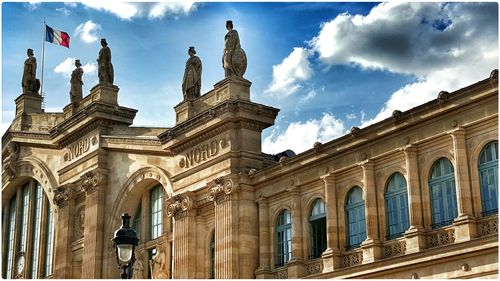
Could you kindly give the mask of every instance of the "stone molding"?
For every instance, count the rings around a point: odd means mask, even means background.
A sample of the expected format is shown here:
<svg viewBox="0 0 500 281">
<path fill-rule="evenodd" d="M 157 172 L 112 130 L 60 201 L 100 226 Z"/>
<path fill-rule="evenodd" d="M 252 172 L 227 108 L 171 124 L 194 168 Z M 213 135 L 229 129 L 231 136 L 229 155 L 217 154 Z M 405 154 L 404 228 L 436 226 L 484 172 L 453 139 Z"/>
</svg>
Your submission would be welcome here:
<svg viewBox="0 0 500 281">
<path fill-rule="evenodd" d="M 104 185 L 107 181 L 107 175 L 101 172 L 97 171 L 89 171 L 84 174 L 80 179 L 81 183 L 81 191 L 85 192 L 87 196 L 88 195 L 98 190 L 99 186 L 100 186 Z"/>
<path fill-rule="evenodd" d="M 58 208 L 62 208 L 66 206 L 68 201 L 72 198 L 73 193 L 71 188 L 70 185 L 63 185 L 54 189 L 54 193 L 53 202 Z"/>
</svg>

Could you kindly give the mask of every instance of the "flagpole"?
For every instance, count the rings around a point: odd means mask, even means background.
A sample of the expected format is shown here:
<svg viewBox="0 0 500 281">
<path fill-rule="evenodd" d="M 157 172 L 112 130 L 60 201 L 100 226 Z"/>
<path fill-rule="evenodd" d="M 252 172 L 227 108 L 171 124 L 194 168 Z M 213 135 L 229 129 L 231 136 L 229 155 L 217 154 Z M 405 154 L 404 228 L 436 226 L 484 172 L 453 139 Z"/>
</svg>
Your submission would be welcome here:
<svg viewBox="0 0 500 281">
<path fill-rule="evenodd" d="M 45 109 L 45 102 L 44 100 L 45 96 L 43 91 L 44 73 L 44 62 L 45 50 L 46 30 L 46 25 L 45 18 L 44 16 L 43 23 L 43 29 L 42 36 L 43 34 L 42 41 L 42 54 L 41 73 L 40 93 L 42 97 L 42 109 Z"/>
</svg>

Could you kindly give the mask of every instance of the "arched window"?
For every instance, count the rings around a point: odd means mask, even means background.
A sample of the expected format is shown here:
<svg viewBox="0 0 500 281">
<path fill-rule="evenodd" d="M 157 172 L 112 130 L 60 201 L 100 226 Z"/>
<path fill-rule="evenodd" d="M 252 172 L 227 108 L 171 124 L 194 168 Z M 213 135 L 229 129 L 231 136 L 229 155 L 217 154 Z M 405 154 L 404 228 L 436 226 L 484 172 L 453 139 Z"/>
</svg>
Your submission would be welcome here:
<svg viewBox="0 0 500 281">
<path fill-rule="evenodd" d="M 432 228 L 436 228 L 452 224 L 453 220 L 457 217 L 457 203 L 455 182 L 454 175 L 454 169 L 450 161 L 446 158 L 441 158 L 433 164 L 429 181 L 431 204 L 431 208 Z"/>
<path fill-rule="evenodd" d="M 389 178 L 384 196 L 385 198 L 385 202 L 387 218 L 387 238 L 388 240 L 403 236 L 404 232 L 409 228 L 409 219 L 408 200 L 407 185 L 404 176 L 399 173 L 395 173 Z"/>
<path fill-rule="evenodd" d="M 347 199 L 345 209 L 346 214 L 347 236 L 347 248 L 350 249 L 357 247 L 366 239 L 365 211 L 365 203 L 362 196 L 362 191 L 360 187 L 355 186 L 348 192 Z"/>
<path fill-rule="evenodd" d="M 155 239 L 161 236 L 163 231 L 163 188 L 160 184 L 150 190 L 150 198 L 151 210 L 150 215 L 151 219 L 150 221 L 151 225 L 150 232 L 150 239 Z"/>
<path fill-rule="evenodd" d="M 53 212 L 47 197 L 44 192 L 42 186 L 36 181 L 31 179 L 20 186 L 9 200 L 3 210 L 6 220 L 6 235 L 3 236 L 4 250 L 2 254 L 4 262 L 2 276 L 7 279 L 17 278 L 18 277 L 36 279 L 46 277 L 52 275 L 52 271 L 54 244 L 54 223 Z M 23 270 L 23 276 L 18 276 L 18 269 Z M 23 259 L 23 264 L 18 260 Z M 17 268 L 22 264 L 22 268 Z"/>
<path fill-rule="evenodd" d="M 211 236 L 210 245 L 210 274 L 209 279 L 215 279 L 215 231 L 213 231 Z"/>
<path fill-rule="evenodd" d="M 309 217 L 310 231 L 310 240 L 311 246 L 310 259 L 313 259 L 321 257 L 321 255 L 326 249 L 326 216 L 325 205 L 324 201 L 320 199 L 316 199 L 312 205 L 311 212 Z"/>
<path fill-rule="evenodd" d="M 498 213 L 498 142 L 494 141 L 489 143 L 482 149 L 479 160 L 479 168 L 480 185 L 482 204 L 482 215 L 485 216 Z"/>
<path fill-rule="evenodd" d="M 280 267 L 285 265 L 291 258 L 291 213 L 287 210 L 283 210 L 279 215 L 276 224 L 276 245 L 277 249 L 276 254 L 276 267 Z"/>
</svg>

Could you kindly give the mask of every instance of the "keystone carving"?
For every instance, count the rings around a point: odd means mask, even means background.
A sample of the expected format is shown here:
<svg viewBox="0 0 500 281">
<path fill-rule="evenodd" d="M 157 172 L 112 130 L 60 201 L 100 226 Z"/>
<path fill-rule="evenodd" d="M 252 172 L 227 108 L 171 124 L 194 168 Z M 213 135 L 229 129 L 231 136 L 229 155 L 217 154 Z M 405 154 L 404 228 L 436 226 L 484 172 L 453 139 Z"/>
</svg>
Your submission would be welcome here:
<svg viewBox="0 0 500 281">
<path fill-rule="evenodd" d="M 194 205 L 193 206 L 193 201 L 191 197 L 187 195 L 176 195 L 167 200 L 171 203 L 167 206 L 167 213 L 169 217 L 174 217 L 179 218 L 179 217 L 183 215 L 181 214 L 192 209 Z"/>
<path fill-rule="evenodd" d="M 3 169 L 10 180 L 11 179 L 13 178 L 17 175 L 17 171 L 16 167 L 20 149 L 18 143 L 14 142 L 11 142 L 7 145 L 6 150 L 6 155 L 3 160 Z"/>
<path fill-rule="evenodd" d="M 233 184 L 232 180 L 225 180 L 221 177 L 220 177 L 213 179 L 214 186 L 210 187 L 209 190 L 208 198 L 210 201 L 214 201 L 216 204 L 216 200 L 219 195 L 230 195 L 233 190 Z"/>
<path fill-rule="evenodd" d="M 72 193 L 70 188 L 66 186 L 58 186 L 54 191 L 53 203 L 59 207 L 57 208 L 61 208 L 64 207 L 71 198 Z"/>
<path fill-rule="evenodd" d="M 107 179 L 105 175 L 99 172 L 93 171 L 89 171 L 84 174 L 81 178 L 81 190 L 87 194 L 93 193 L 97 190 L 99 185 L 104 185 Z"/>
</svg>

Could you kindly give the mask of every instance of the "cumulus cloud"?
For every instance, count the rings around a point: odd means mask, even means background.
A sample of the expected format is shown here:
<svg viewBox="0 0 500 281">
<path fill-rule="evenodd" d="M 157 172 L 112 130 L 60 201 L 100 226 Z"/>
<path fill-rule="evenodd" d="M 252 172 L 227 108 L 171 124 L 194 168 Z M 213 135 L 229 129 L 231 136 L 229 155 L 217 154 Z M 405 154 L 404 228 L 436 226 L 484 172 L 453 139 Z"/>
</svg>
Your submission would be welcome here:
<svg viewBox="0 0 500 281">
<path fill-rule="evenodd" d="M 90 8 L 110 13 L 124 20 L 131 20 L 134 18 L 147 17 L 151 19 L 160 19 L 166 16 L 171 15 L 177 16 L 182 15 L 187 15 L 196 10 L 199 4 L 192 1 L 172 2 L 146 3 L 129 3 L 113 1 L 101 1 L 90 0 L 82 2 L 82 4 Z"/>
<path fill-rule="evenodd" d="M 309 101 L 310 100 L 314 98 L 317 94 L 318 93 L 314 90 L 312 90 L 308 92 L 305 96 L 301 97 L 300 101 L 303 102 Z"/>
<path fill-rule="evenodd" d="M 323 142 L 327 142 L 346 133 L 347 131 L 343 122 L 332 115 L 328 113 L 323 113 L 323 116 L 319 119 L 311 119 L 305 122 L 291 122 L 284 133 L 277 135 L 273 134 L 263 139 L 263 150 L 264 152 L 273 154 L 281 152 L 287 149 L 292 149 L 296 154 L 312 148 L 314 143 L 318 141 Z"/>
<path fill-rule="evenodd" d="M 60 8 L 56 8 L 56 12 L 57 11 L 63 14 L 63 15 L 67 15 L 66 16 L 71 14 L 71 11 L 67 9 L 64 7 Z"/>
<path fill-rule="evenodd" d="M 66 59 L 54 68 L 54 72 L 60 74 L 69 79 L 71 76 L 72 71 L 75 69 L 74 62 L 75 62 L 75 58 L 66 58 Z M 86 63 L 86 64 L 82 66 L 83 72 L 84 70 L 84 75 L 93 75 L 96 71 L 97 67 L 95 63 Z"/>
<path fill-rule="evenodd" d="M 273 79 L 271 83 L 268 87 L 265 92 L 276 97 L 287 97 L 295 93 L 302 87 L 299 82 L 309 80 L 313 73 L 311 66 L 308 59 L 312 52 L 304 48 L 295 47 L 289 56 L 284 59 L 280 64 L 273 66 Z"/>
<path fill-rule="evenodd" d="M 88 22 L 82 23 L 78 25 L 74 32 L 74 36 L 79 38 L 86 43 L 91 43 L 97 41 L 98 38 L 96 32 L 99 30 L 101 30 L 101 26 L 89 20 Z"/>
</svg>

